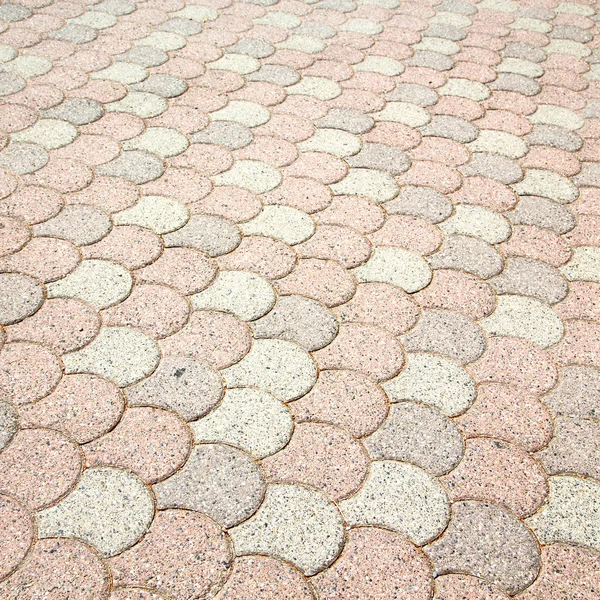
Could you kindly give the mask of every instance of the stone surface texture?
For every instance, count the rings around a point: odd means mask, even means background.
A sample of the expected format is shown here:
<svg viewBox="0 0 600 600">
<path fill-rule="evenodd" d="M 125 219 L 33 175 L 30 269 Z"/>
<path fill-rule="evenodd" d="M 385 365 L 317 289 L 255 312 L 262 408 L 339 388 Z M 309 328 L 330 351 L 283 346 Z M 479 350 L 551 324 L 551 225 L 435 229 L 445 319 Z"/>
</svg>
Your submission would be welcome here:
<svg viewBox="0 0 600 600">
<path fill-rule="evenodd" d="M 600 600 L 600 3 L 592 0 L 0 0 L 0 600 Z"/>
</svg>

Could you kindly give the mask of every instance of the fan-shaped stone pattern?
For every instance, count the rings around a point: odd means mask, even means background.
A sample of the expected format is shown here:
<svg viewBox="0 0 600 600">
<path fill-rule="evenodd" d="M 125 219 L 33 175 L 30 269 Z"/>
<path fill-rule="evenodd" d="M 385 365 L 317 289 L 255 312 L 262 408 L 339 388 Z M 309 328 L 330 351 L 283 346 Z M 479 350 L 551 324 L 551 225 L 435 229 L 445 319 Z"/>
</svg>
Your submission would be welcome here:
<svg viewBox="0 0 600 600">
<path fill-rule="evenodd" d="M 181 470 L 162 482 L 154 485 L 153 489 L 156 496 L 159 508 L 183 508 L 193 510 L 207 514 L 216 521 L 230 527 L 245 520 L 255 512 L 261 503 L 265 486 L 262 473 L 258 465 L 244 452 L 222 444 L 201 444 L 194 447 L 187 461 Z"/>
<path fill-rule="evenodd" d="M 441 538 L 425 548 L 436 572 L 441 575 L 448 573 L 465 573 L 488 580 L 512 595 L 527 588 L 537 577 L 540 567 L 540 551 L 535 538 L 526 526 L 512 515 L 493 505 L 474 501 L 454 502 L 449 526 Z"/>
<path fill-rule="evenodd" d="M 140 7 L 127 0 L 105 0 L 95 5 L 32 1 L 0 6 L 0 95 L 6 100 L 0 123 L 0 275 L 13 281 L 0 321 L 1 458 L 34 431 L 61 438 L 79 459 L 70 463 L 52 444 L 34 450 L 57 464 L 23 460 L 37 480 L 19 472 L 31 493 L 50 492 L 45 477 L 66 485 L 46 507 L 65 501 L 81 475 L 79 443 L 99 460 L 137 470 L 150 482 L 170 475 L 194 436 L 199 448 L 222 446 L 256 467 L 263 460 L 288 487 L 320 496 L 312 484 L 339 498 L 364 477 L 364 468 L 350 469 L 341 447 L 368 450 L 375 464 L 401 465 L 453 481 L 451 495 L 530 515 L 546 551 L 572 547 L 573 555 L 544 555 L 538 579 L 525 588 L 522 561 L 504 562 L 485 549 L 478 554 L 488 571 L 456 568 L 415 580 L 414 559 L 379 564 L 398 535 L 377 520 L 346 530 L 347 550 L 332 562 L 344 543 L 335 518 L 289 533 L 289 503 L 256 529 L 265 545 L 233 560 L 234 545 L 213 521 L 199 512 L 159 509 L 154 518 L 181 513 L 148 547 L 143 539 L 111 562 L 111 576 L 88 545 L 63 538 L 34 561 L 36 549 L 55 540 L 40 539 L 0 590 L 9 599 L 171 600 L 216 597 L 433 597 L 440 600 L 593 596 L 596 501 L 588 485 L 596 482 L 600 328 L 599 255 L 598 85 L 595 6 L 575 3 L 521 7 L 509 0 L 447 1 L 434 7 L 387 0 L 322 0 L 316 4 L 255 0 L 201 7 L 177 0 Z M 548 469 L 553 485 L 570 477 L 571 488 L 537 508 L 546 488 L 539 468 Z M 324 588 L 305 577 L 315 549 L 324 549 L 311 566 L 332 576 Z M 376 512 L 404 526 L 394 499 Z M 478 553 L 479 530 L 461 546 Z M 372 493 L 394 498 L 394 486 L 381 485 Z M 505 548 L 514 547 L 511 527 L 502 528 Z M 66 558 L 65 545 L 84 556 L 80 562 Z M 342 505 L 370 489 L 369 478 Z M 362 548 L 352 545 L 356 532 L 367 532 Z M 295 445 L 305 430 L 317 432 L 307 443 Z M 143 415 L 138 428 L 126 427 L 132 416 Z M 200 529 L 213 541 L 196 544 Z M 34 291 L 20 294 L 15 281 Z M 120 333 L 107 343 L 106 330 Z"/>
<path fill-rule="evenodd" d="M 38 534 L 40 538 L 64 537 L 81 539 L 95 548 L 105 557 L 117 555 L 137 542 L 147 530 L 154 516 L 154 503 L 150 492 L 140 479 L 124 470 L 112 468 L 91 468 L 85 470 L 77 487 L 57 504 L 37 513 Z"/>
<path fill-rule="evenodd" d="M 4 579 L 13 572 L 24 559 L 34 540 L 34 524 L 31 516 L 23 506 L 8 496 L 0 495 L 0 538 L 3 548 L 3 554 L 0 560 L 0 580 Z"/>
<path fill-rule="evenodd" d="M 355 370 L 363 373 L 378 382 L 390 379 L 398 373 L 404 364 L 403 348 L 391 334 L 373 326 L 350 323 L 340 325 L 339 334 L 330 345 L 314 353 L 314 357 L 321 369 L 342 369 Z"/>
<path fill-rule="evenodd" d="M 485 349 L 485 337 L 482 331 L 471 321 L 466 317 L 458 313 L 451 311 L 427 309 L 423 312 L 415 328 L 409 333 L 401 338 L 406 350 L 414 352 L 436 352 L 448 356 L 463 365 L 472 362 L 481 356 Z"/>
<path fill-rule="evenodd" d="M 129 586 L 150 589 L 162 597 L 200 598 L 215 594 L 223 585 L 228 577 L 232 558 L 230 544 L 226 535 L 216 523 L 206 516 L 194 511 L 180 510 L 158 511 L 148 532 L 141 541 L 132 548 L 111 559 L 109 563 L 115 586 Z M 187 548 L 190 550 L 182 554 L 181 548 Z"/>
<path fill-rule="evenodd" d="M 455 468 L 462 459 L 463 451 L 463 438 L 451 420 L 427 405 L 410 402 L 401 402 L 391 407 L 388 418 L 373 434 L 362 440 L 370 456 L 375 460 L 392 459 L 411 463 L 437 475 L 442 475 Z"/>
<path fill-rule="evenodd" d="M 223 393 L 223 384 L 219 373 L 203 362 L 181 356 L 166 356 L 161 359 L 158 367 L 151 376 L 130 387 L 126 388 L 125 392 L 129 406 L 153 406 L 169 410 L 178 414 L 187 421 L 193 421 L 203 416 L 208 412 L 221 400 Z"/>
<path fill-rule="evenodd" d="M 278 482 L 302 483 L 321 490 L 335 501 L 350 496 L 357 491 L 367 474 L 368 459 L 361 445 L 346 432 L 332 425 L 316 423 L 303 423 L 296 426 L 290 441 L 283 450 L 274 455 L 263 460 L 262 465 L 268 480 Z"/>
<path fill-rule="evenodd" d="M 423 470 L 408 463 L 392 461 L 373 461 L 368 478 L 359 492 L 338 505 L 349 525 L 368 525 L 381 526 L 399 532 L 417 545 L 421 546 L 436 538 L 446 527 L 450 518 L 448 497 L 439 482 Z"/>
<path fill-rule="evenodd" d="M 19 418 L 23 428 L 42 428 L 55 429 L 63 432 L 80 444 L 92 441 L 113 429 L 121 417 L 124 409 L 124 398 L 117 385 L 97 375 L 76 374 L 64 376 L 52 393 L 37 402 L 19 407 Z"/>
<path fill-rule="evenodd" d="M 117 426 L 107 434 L 85 445 L 83 449 L 88 467 L 104 465 L 125 468 L 131 471 L 148 483 L 154 483 L 166 478 L 180 468 L 187 458 L 191 447 L 191 435 L 183 421 L 172 413 L 151 407 L 141 407 L 137 408 L 127 408 Z"/>
<path fill-rule="evenodd" d="M 108 599 L 110 592 L 110 574 L 105 564 L 94 550 L 80 541 L 72 539 L 42 539 L 37 541 L 26 560 L 12 576 L 0 583 L 0 593 L 10 599 L 17 598 L 32 600 L 51 594 L 59 600 L 73 599 L 78 600 Z"/>
<path fill-rule="evenodd" d="M 229 531 L 238 555 L 253 554 L 264 554 L 282 557 L 310 576 L 328 567 L 339 555 L 345 542 L 343 520 L 336 506 L 323 495 L 315 490 L 295 485 L 280 484 L 268 486 L 264 500 L 259 510 L 252 518 Z"/>
<path fill-rule="evenodd" d="M 289 405 L 297 422 L 309 421 L 328 422 L 347 428 L 354 436 L 360 438 L 376 430 L 382 422 L 388 411 L 388 400 L 381 388 L 366 376 L 357 372 L 341 370 L 324 370 L 319 373 L 318 381 L 310 392 L 298 400 Z M 355 411 L 357 407 L 361 409 Z"/>
<path fill-rule="evenodd" d="M 600 463 L 598 459 L 600 444 L 600 427 L 597 421 L 585 419 L 561 417 L 555 420 L 555 424 L 553 437 L 548 446 L 537 454 L 548 474 L 573 473 L 600 479 Z"/>
<path fill-rule="evenodd" d="M 0 464 L 3 474 L 3 478 L 0 484 L 0 493 L 11 496 L 31 509 L 36 510 L 54 504 L 74 487 L 80 476 L 83 460 L 77 445 L 60 433 L 47 429 L 20 429 L 0 455 Z"/>
<path fill-rule="evenodd" d="M 421 551 L 394 532 L 378 528 L 359 527 L 350 530 L 344 552 L 334 565 L 311 579 L 321 598 L 328 600 L 335 598 L 346 600 L 357 600 L 367 593 L 373 598 L 381 599 L 386 598 L 395 600 L 412 598 L 425 600 L 431 597 L 433 584 L 428 561 Z"/>
<path fill-rule="evenodd" d="M 600 500 L 600 486 L 596 481 L 568 475 L 557 475 L 549 478 L 550 493 L 547 501 L 540 511 L 528 519 L 526 523 L 534 532 L 542 544 L 549 544 L 553 542 L 563 542 L 586 546 L 599 551 L 600 545 L 600 530 L 596 517 Z"/>
<path fill-rule="evenodd" d="M 443 478 L 451 497 L 455 500 L 475 499 L 502 505 L 521 518 L 531 515 L 541 506 L 548 492 L 545 474 L 536 461 L 524 451 L 506 442 L 490 438 L 478 438 L 466 441 L 465 454 L 459 466 Z"/>
<path fill-rule="evenodd" d="M 260 390 L 249 388 L 234 388 L 228 390 L 221 403 L 205 417 L 191 424 L 195 442 L 224 442 L 243 449 L 257 458 L 264 458 L 280 450 L 288 443 L 294 428 L 292 417 L 286 406 L 270 394 Z"/>
<path fill-rule="evenodd" d="M 35 314 L 7 328 L 7 341 L 27 341 L 39 343 L 51 348 L 60 354 L 80 349 L 92 340 L 98 333 L 100 329 L 100 318 L 97 312 L 83 301 L 67 298 L 56 298 L 47 300 Z"/>
<path fill-rule="evenodd" d="M 125 327 L 107 327 L 102 329 L 96 338 L 88 345 L 81 350 L 64 355 L 63 360 L 67 373 L 91 373 L 110 378 L 121 387 L 130 385 L 150 375 L 158 365 L 160 358 L 160 354 L 157 345 L 148 337 L 139 330 Z"/>
<path fill-rule="evenodd" d="M 592 599 L 598 590 L 597 578 L 600 573 L 600 554 L 590 549 L 563 544 L 552 544 L 542 547 L 542 569 L 536 581 L 520 595 L 525 600 L 532 600 L 544 597 L 555 597 L 561 600 L 578 595 L 584 600 Z"/>
<path fill-rule="evenodd" d="M 543 403 L 534 396 L 518 388 L 500 383 L 483 383 L 478 385 L 477 396 L 475 402 L 466 413 L 455 419 L 455 423 L 468 438 L 475 438 L 480 436 L 493 437 L 516 443 L 531 453 L 538 450 L 547 444 L 553 436 L 553 421 L 550 413 Z"/>
</svg>

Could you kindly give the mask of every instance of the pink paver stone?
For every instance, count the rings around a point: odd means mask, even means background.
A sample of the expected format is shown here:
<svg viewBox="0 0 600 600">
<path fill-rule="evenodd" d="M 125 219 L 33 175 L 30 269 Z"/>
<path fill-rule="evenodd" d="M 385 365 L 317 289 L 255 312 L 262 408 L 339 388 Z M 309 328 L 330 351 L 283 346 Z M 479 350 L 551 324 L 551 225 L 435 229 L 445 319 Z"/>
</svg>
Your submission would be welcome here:
<svg viewBox="0 0 600 600">
<path fill-rule="evenodd" d="M 257 555 L 255 556 L 242 556 L 235 559 L 230 576 L 222 590 L 216 596 L 216 600 L 314 600 L 315 597 L 311 585 L 301 573 L 289 564 L 271 557 Z"/>
<path fill-rule="evenodd" d="M 215 311 L 200 310 L 192 313 L 187 324 L 179 333 L 159 342 L 163 354 L 170 356 L 186 356 L 207 362 L 216 369 L 223 369 L 240 361 L 249 351 L 252 343 L 252 339 L 248 326 L 233 315 Z"/>
<path fill-rule="evenodd" d="M 374 600 L 426 600 L 430 598 L 433 590 L 433 582 L 430 563 L 421 551 L 396 533 L 383 529 L 367 527 L 354 528 L 348 532 L 346 545 L 339 559 L 329 568 L 311 579 L 323 600 L 359 600 L 367 597 Z"/>
<path fill-rule="evenodd" d="M 0 394 L 9 401 L 18 405 L 34 402 L 49 394 L 61 379 L 62 373 L 61 363 L 57 356 L 44 346 L 25 342 L 14 342 L 16 343 L 5 344 L 0 351 Z"/>
<path fill-rule="evenodd" d="M 21 504 L 9 496 L 0 495 L 0 541 L 3 549 L 0 558 L 0 581 L 10 575 L 24 559 L 34 540 L 34 525 L 33 518 Z"/>
<path fill-rule="evenodd" d="M 171 600 L 162 594 L 155 593 L 146 589 L 129 587 L 120 587 L 118 588 L 114 588 L 109 600 Z"/>
<path fill-rule="evenodd" d="M 159 258 L 163 250 L 163 241 L 157 234 L 148 229 L 134 225 L 122 225 L 113 227 L 106 237 L 98 242 L 81 248 L 83 258 L 103 259 L 118 263 L 130 270 L 138 269 L 151 264 Z"/>
<path fill-rule="evenodd" d="M 26 319 L 7 328 L 7 340 L 36 342 L 48 347 L 61 354 L 79 349 L 91 341 L 98 334 L 100 327 L 100 318 L 97 312 L 91 306 L 79 300 L 70 298 L 55 298 L 46 300 L 39 311 Z"/>
<path fill-rule="evenodd" d="M 301 178 L 288 176 L 284 176 L 282 184 L 273 190 L 261 196 L 265 204 L 273 204 L 290 206 L 307 213 L 312 213 L 326 209 L 332 203 L 331 192 L 324 184 L 305 177 Z"/>
<path fill-rule="evenodd" d="M 26 428 L 37 427 L 60 430 L 79 443 L 86 443 L 110 431 L 120 419 L 124 409 L 124 401 L 120 389 L 113 383 L 96 375 L 82 374 L 65 375 L 54 391 L 45 398 L 35 403 L 22 406 L 19 411 L 21 425 Z"/>
<path fill-rule="evenodd" d="M 31 233 L 26 224 L 22 221 L 13 217 L 0 216 L 0 256 L 4 256 L 16 252 L 26 244 L 31 237 Z"/>
<path fill-rule="evenodd" d="M 469 575 L 455 574 L 444 575 L 435 579 L 435 591 L 434 600 L 508 600 L 510 597 L 492 584 L 484 580 Z"/>
<path fill-rule="evenodd" d="M 160 339 L 173 334 L 180 330 L 186 323 L 190 312 L 190 307 L 186 298 L 176 290 L 165 286 L 147 284 L 149 285 L 136 285 L 126 300 L 121 303 L 102 312 L 103 324 L 107 326 L 127 326 L 136 327 L 154 339 Z"/>
<path fill-rule="evenodd" d="M 0 259 L 0 272 L 20 272 L 31 276 L 45 283 L 55 281 L 62 278 L 75 269 L 81 260 L 81 256 L 76 246 L 65 240 L 61 240 L 54 238 L 39 237 L 31 239 L 19 252 Z"/>
<path fill-rule="evenodd" d="M 367 475 L 369 460 L 363 447 L 344 430 L 332 425 L 317 423 L 303 423 L 297 425 L 291 440 L 286 447 L 275 455 L 263 459 L 262 465 L 268 479 L 274 482 L 303 483 L 322 490 L 331 498 L 337 501 L 352 495 L 358 490 Z"/>
<path fill-rule="evenodd" d="M 120 211 L 130 207 L 137 203 L 140 194 L 136 186 L 131 182 L 122 178 L 100 176 L 95 178 L 93 182 L 85 190 L 68 194 L 65 200 L 70 204 L 90 204 L 100 209 L 110 213 Z"/>
<path fill-rule="evenodd" d="M 297 255 L 289 246 L 281 241 L 259 236 L 248 236 L 243 238 L 239 246 L 232 252 L 217 258 L 217 263 L 222 270 L 240 270 L 253 272 L 271 279 L 279 279 L 289 274 L 296 265 Z"/>
<path fill-rule="evenodd" d="M 433 253 L 438 249 L 442 242 L 442 235 L 440 230 L 434 225 L 423 219 L 406 215 L 393 215 L 388 217 L 383 227 L 369 236 L 372 243 L 377 246 L 394 246 L 404 248 L 425 255 Z"/>
<path fill-rule="evenodd" d="M 402 290 L 389 284 L 373 282 L 358 284 L 355 296 L 347 303 L 336 308 L 334 312 L 342 323 L 353 322 L 376 325 L 397 335 L 410 331 L 417 322 L 421 311 L 411 297 Z"/>
<path fill-rule="evenodd" d="M 530 392 L 537 396 L 549 391 L 555 384 L 558 378 L 557 369 L 548 352 L 540 349 L 531 343 L 517 338 L 499 337 L 489 339 L 486 353 L 474 364 L 469 367 L 477 382 L 495 382 L 511 384 Z"/>
<path fill-rule="evenodd" d="M 110 432 L 83 447 L 86 457 L 88 467 L 99 466 L 109 466 L 127 468 L 139 476 L 149 484 L 165 479 L 183 465 L 191 449 L 191 435 L 184 421 L 173 413 L 161 409 L 149 407 L 126 408 L 118 425 Z"/>
<path fill-rule="evenodd" d="M 600 562 L 600 554 L 592 549 L 561 544 L 554 544 L 542 547 L 542 570 L 536 582 L 518 597 L 524 600 L 540 600 L 550 598 L 558 600 L 592 600 L 597 597 L 599 592 Z"/>
<path fill-rule="evenodd" d="M 477 399 L 467 412 L 455 419 L 455 422 L 468 438 L 475 438 L 481 436 L 500 438 L 519 445 L 529 452 L 533 452 L 545 446 L 551 440 L 553 428 L 551 415 L 544 405 L 534 396 L 524 391 L 502 383 L 481 383 L 478 388 Z"/>
<path fill-rule="evenodd" d="M 374 326 L 352 323 L 348 323 L 341 326 L 338 335 L 330 345 L 313 353 L 320 369 L 344 369 L 355 370 L 363 373 L 377 381 L 384 381 L 393 377 L 399 373 L 404 363 L 404 354 L 402 346 L 391 334 Z"/>
<path fill-rule="evenodd" d="M 92 182 L 94 175 L 91 169 L 82 162 L 70 159 L 51 158 L 47 165 L 35 173 L 23 177 L 26 184 L 39 185 L 53 188 L 62 193 L 74 192 L 82 190 Z"/>
<path fill-rule="evenodd" d="M 106 566 L 97 553 L 80 541 L 68 539 L 44 539 L 37 541 L 24 563 L 13 575 L 0 584 L 0 595 L 8 600 L 37 600 L 44 597 L 50 600 L 106 600 L 110 593 L 110 575 Z"/>
<path fill-rule="evenodd" d="M 17 191 L 11 194 L 7 194 L 0 202 L 0 212 L 15 217 L 22 219 L 31 225 L 45 221 L 56 215 L 62 207 L 63 202 L 59 193 L 52 189 L 33 186 L 23 186 Z M 2 197 L 2 184 L 0 183 L 0 197 Z M 3 177 L 0 173 L 0 182 Z"/>
<path fill-rule="evenodd" d="M 460 464 L 449 474 L 442 478 L 454 500 L 479 500 L 501 504 L 522 518 L 531 515 L 540 507 L 547 495 L 548 491 L 545 474 L 540 465 L 523 450 L 507 442 L 489 438 L 476 438 L 467 441 L 465 454 Z"/>
<path fill-rule="evenodd" d="M 201 252 L 190 248 L 167 248 L 155 262 L 135 272 L 136 279 L 141 282 L 161 284 L 172 286 L 184 294 L 187 295 L 199 292 L 208 287 L 217 274 L 217 267 L 213 261 Z"/>
<path fill-rule="evenodd" d="M 346 271 L 340 263 L 331 260 L 309 259 L 300 259 L 292 272 L 285 277 L 276 281 L 275 285 L 280 294 L 300 294 L 319 301 L 330 307 L 345 303 L 354 295 L 357 284 L 355 278 Z"/>
<path fill-rule="evenodd" d="M 570 282 L 569 289 L 569 295 L 562 301 L 553 307 L 562 320 L 575 319 L 591 320 L 596 322 L 600 321 L 600 284 L 595 282 L 581 281 Z"/>
<path fill-rule="evenodd" d="M 508 241 L 502 243 L 499 247 L 507 256 L 521 256 L 541 260 L 555 267 L 565 264 L 570 258 L 572 254 L 572 250 L 563 238 L 550 229 L 545 229 L 531 225 L 514 225 L 512 229 L 512 235 Z"/>
<path fill-rule="evenodd" d="M 236 158 L 242 160 L 261 160 L 276 168 L 291 165 L 298 157 L 298 151 L 292 143 L 285 140 L 273 137 L 261 136 L 257 136 L 251 144 L 242 149 L 238 150 L 235 154 Z"/>
<path fill-rule="evenodd" d="M 516 205 L 518 198 L 511 188 L 494 180 L 483 177 L 466 177 L 460 190 L 451 195 L 451 199 L 455 202 L 461 204 L 471 204 L 485 207 L 495 211 L 504 211 L 509 210 Z"/>
<path fill-rule="evenodd" d="M 565 336 L 557 345 L 552 348 L 552 353 L 559 366 L 564 366 L 574 364 L 597 367 L 596 368 L 600 367 L 600 325 L 581 320 L 565 321 Z"/>
<path fill-rule="evenodd" d="M 320 372 L 318 381 L 310 392 L 302 398 L 290 404 L 291 409 L 298 422 L 308 421 L 327 422 L 347 428 L 356 437 L 363 437 L 375 431 L 386 417 L 388 410 L 388 400 L 382 389 L 366 376 L 352 371 L 336 370 L 325 370 Z M 358 406 L 361 410 L 353 410 Z"/>
<path fill-rule="evenodd" d="M 164 593 L 172 597 L 183 600 L 195 600 L 213 595 L 223 586 L 229 574 L 232 558 L 230 544 L 226 535 L 216 523 L 207 517 L 197 512 L 184 510 L 167 510 L 158 512 L 148 533 L 136 546 L 109 560 L 114 584 L 118 586 L 138 586 Z"/>
<path fill-rule="evenodd" d="M 205 197 L 189 204 L 190 210 L 194 213 L 217 215 L 236 223 L 248 221 L 258 215 L 262 209 L 262 203 L 256 194 L 244 189 L 232 186 L 220 186 L 215 188 Z"/>
<path fill-rule="evenodd" d="M 189 204 L 201 199 L 211 191 L 212 187 L 210 180 L 202 170 L 197 171 L 193 169 L 178 169 L 168 166 L 163 176 L 144 184 L 142 187 L 145 194 L 175 198 L 180 201 Z"/>
<path fill-rule="evenodd" d="M 381 228 L 385 221 L 385 214 L 379 206 L 365 198 L 348 196 L 335 196 L 330 206 L 314 215 L 314 217 L 317 223 L 342 225 L 348 226 L 364 234 L 371 233 Z"/>
<path fill-rule="evenodd" d="M 135 115 L 124 113 L 107 113 L 101 119 L 82 128 L 82 133 L 104 135 L 114 138 L 121 141 L 132 138 L 142 133 L 144 129 L 144 121 Z"/>
<path fill-rule="evenodd" d="M 300 258 L 310 258 L 331 259 L 339 262 L 346 268 L 353 268 L 366 262 L 371 255 L 372 247 L 368 239 L 352 229 L 336 226 L 320 225 L 316 229 L 314 234 L 306 241 L 294 247 Z"/>
<path fill-rule="evenodd" d="M 4 476 L 0 484 L 0 493 L 11 495 L 34 511 L 54 504 L 74 487 L 79 479 L 82 466 L 83 458 L 78 446 L 56 431 L 45 429 L 24 429 L 17 433 L 10 444 L 0 455 L 0 468 Z"/>
<path fill-rule="evenodd" d="M 457 311 L 475 320 L 488 316 L 494 310 L 496 302 L 496 295 L 493 288 L 477 277 L 460 271 L 440 269 L 435 271 L 432 281 L 425 289 L 414 295 L 414 299 L 422 306 L 426 308 L 439 308 Z"/>
</svg>

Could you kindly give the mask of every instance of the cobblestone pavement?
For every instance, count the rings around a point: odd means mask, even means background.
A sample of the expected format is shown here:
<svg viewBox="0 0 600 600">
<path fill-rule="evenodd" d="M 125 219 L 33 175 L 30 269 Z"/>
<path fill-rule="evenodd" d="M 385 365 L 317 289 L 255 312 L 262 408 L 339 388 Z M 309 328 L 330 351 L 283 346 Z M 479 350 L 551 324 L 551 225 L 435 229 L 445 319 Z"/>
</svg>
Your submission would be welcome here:
<svg viewBox="0 0 600 600">
<path fill-rule="evenodd" d="M 147 0 L 20 0 L 0 5 L 0 600 L 503 600 L 599 600 L 600 588 L 600 11 L 593 0 Z"/>
</svg>

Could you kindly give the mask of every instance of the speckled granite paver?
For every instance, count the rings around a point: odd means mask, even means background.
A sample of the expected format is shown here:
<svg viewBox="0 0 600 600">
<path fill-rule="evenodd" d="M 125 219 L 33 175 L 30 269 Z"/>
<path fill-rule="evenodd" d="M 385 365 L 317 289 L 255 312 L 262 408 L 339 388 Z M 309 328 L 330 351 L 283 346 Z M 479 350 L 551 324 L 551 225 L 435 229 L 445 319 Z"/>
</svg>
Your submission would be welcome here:
<svg viewBox="0 0 600 600">
<path fill-rule="evenodd" d="M 0 600 L 600 600 L 600 7 L 593 0 L 0 0 Z"/>
</svg>

